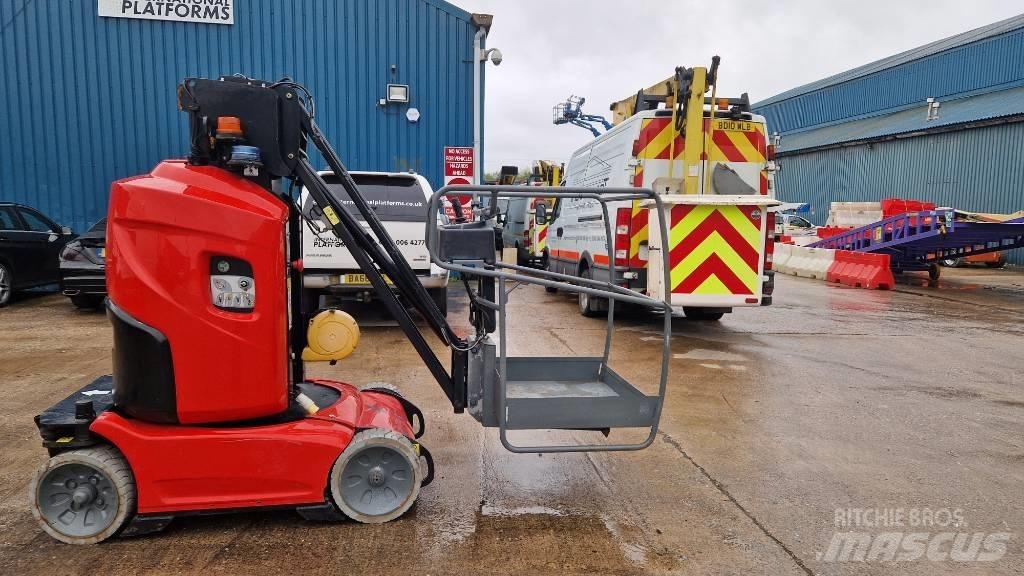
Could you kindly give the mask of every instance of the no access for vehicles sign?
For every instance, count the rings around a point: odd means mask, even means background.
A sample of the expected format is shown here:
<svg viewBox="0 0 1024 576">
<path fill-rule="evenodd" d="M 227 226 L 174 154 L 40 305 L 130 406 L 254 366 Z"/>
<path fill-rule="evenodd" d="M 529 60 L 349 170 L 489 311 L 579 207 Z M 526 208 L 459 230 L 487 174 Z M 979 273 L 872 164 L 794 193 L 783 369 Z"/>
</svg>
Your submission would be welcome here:
<svg viewBox="0 0 1024 576">
<path fill-rule="evenodd" d="M 444 150 L 444 185 L 465 185 L 472 184 L 474 172 L 475 160 L 473 148 L 469 147 L 458 147 L 446 146 Z M 464 214 L 468 209 L 471 199 L 468 195 L 459 198 L 460 202 L 464 208 Z M 454 210 L 447 204 L 445 210 L 450 219 L 455 217 Z"/>
<path fill-rule="evenodd" d="M 98 0 L 98 16 L 129 18 L 224 24 L 234 24 L 234 0 Z"/>
<path fill-rule="evenodd" d="M 472 182 L 475 161 L 472 147 L 456 147 L 446 146 L 444 151 L 445 163 L 445 185 L 462 184 L 471 184 Z"/>
</svg>

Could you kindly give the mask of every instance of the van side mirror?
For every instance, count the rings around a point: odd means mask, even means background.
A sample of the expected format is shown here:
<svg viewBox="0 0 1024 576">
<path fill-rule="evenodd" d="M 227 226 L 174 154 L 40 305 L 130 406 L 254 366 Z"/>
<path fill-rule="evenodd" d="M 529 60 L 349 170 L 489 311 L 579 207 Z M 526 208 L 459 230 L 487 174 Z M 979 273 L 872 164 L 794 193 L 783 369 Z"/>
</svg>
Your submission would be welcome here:
<svg viewBox="0 0 1024 576">
<path fill-rule="evenodd" d="M 537 224 L 548 224 L 548 216 L 546 203 L 542 202 L 535 203 L 535 220 Z"/>
</svg>

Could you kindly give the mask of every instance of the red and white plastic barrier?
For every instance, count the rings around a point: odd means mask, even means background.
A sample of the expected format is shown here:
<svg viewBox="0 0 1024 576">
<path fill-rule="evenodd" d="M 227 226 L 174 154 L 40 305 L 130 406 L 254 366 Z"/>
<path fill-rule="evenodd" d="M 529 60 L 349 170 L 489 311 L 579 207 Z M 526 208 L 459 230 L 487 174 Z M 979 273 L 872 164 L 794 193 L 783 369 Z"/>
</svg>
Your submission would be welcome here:
<svg viewBox="0 0 1024 576">
<path fill-rule="evenodd" d="M 871 289 L 892 289 L 896 283 L 890 267 L 890 255 L 882 254 L 836 250 L 834 262 L 827 272 L 827 281 L 850 286 Z"/>
<path fill-rule="evenodd" d="M 891 269 L 889 255 L 817 248 L 810 248 L 788 244 L 776 244 L 772 268 L 777 272 L 807 278 L 819 279 L 854 287 L 873 289 L 893 289 L 895 282 Z"/>
</svg>

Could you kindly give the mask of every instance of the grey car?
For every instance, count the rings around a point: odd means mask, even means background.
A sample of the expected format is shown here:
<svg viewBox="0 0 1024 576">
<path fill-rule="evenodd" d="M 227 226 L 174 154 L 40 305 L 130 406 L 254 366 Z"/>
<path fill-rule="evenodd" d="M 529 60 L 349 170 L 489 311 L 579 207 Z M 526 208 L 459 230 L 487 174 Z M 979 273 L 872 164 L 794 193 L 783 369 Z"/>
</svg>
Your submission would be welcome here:
<svg viewBox="0 0 1024 576">
<path fill-rule="evenodd" d="M 98 308 L 103 302 L 107 294 L 105 278 L 106 217 L 95 223 L 88 231 L 66 245 L 60 255 L 60 279 L 62 293 L 70 298 L 71 302 L 78 308 L 87 309 Z"/>
</svg>

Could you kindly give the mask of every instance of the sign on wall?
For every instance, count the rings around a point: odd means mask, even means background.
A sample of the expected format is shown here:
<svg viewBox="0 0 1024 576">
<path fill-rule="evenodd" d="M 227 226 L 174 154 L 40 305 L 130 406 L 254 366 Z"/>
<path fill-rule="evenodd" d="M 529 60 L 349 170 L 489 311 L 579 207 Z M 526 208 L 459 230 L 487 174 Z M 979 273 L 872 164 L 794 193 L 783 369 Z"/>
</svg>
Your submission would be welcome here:
<svg viewBox="0 0 1024 576">
<path fill-rule="evenodd" d="M 98 0 L 98 16 L 129 18 L 222 24 L 234 24 L 234 0 Z"/>
<path fill-rule="evenodd" d="M 472 184 L 474 172 L 474 151 L 472 147 L 457 147 L 445 146 L 444 151 L 444 185 L 467 185 Z M 458 198 L 463 207 L 464 215 L 469 216 L 471 196 L 465 195 Z M 451 220 L 455 218 L 454 209 L 446 203 L 445 210 Z M 449 201 L 454 201 L 456 197 L 448 196 Z"/>
</svg>

